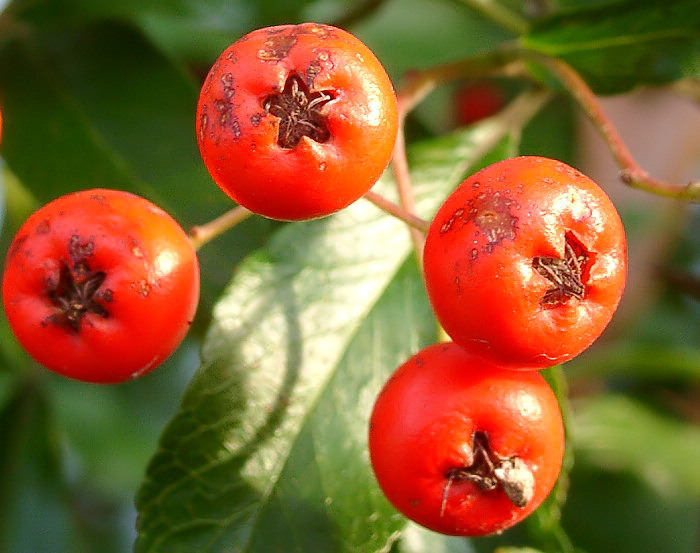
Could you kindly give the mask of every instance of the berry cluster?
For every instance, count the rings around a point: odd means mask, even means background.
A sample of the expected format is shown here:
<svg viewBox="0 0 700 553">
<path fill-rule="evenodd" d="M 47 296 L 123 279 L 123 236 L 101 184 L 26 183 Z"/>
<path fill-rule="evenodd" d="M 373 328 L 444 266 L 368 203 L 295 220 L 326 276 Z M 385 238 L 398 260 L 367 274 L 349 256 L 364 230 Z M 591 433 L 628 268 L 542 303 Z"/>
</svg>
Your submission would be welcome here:
<svg viewBox="0 0 700 553">
<path fill-rule="evenodd" d="M 331 26 L 310 23 L 266 28 L 251 32 L 226 49 L 213 66 L 203 85 L 197 110 L 196 130 L 204 163 L 223 190 L 242 205 L 259 214 L 282 220 L 299 220 L 328 215 L 349 205 L 369 190 L 389 163 L 398 126 L 397 101 L 389 78 L 372 52 L 354 36 Z M 199 295 L 199 270 L 194 246 L 180 226 L 156 205 L 126 192 L 95 189 L 64 196 L 40 208 L 20 228 L 8 252 L 3 280 L 3 303 L 14 333 L 28 352 L 43 365 L 63 375 L 90 382 L 111 383 L 137 377 L 154 369 L 181 343 L 194 317 Z"/>
<path fill-rule="evenodd" d="M 520 157 L 497 163 L 467 178 L 447 199 L 430 226 L 424 250 L 425 282 L 437 319 L 454 342 L 433 345 L 416 354 L 396 371 L 378 397 L 370 420 L 369 447 L 376 478 L 392 504 L 423 526 L 448 534 L 481 535 L 500 531 L 523 519 L 545 499 L 557 480 L 564 449 L 564 431 L 556 397 L 537 370 L 567 361 L 587 348 L 607 326 L 619 301 L 625 281 L 626 248 L 623 227 L 611 202 L 592 181 L 564 163 L 537 157 Z M 312 23 L 257 29 L 228 47 L 214 64 L 203 85 L 197 109 L 196 132 L 202 157 L 214 180 L 235 201 L 255 213 L 275 219 L 294 221 L 330 215 L 358 199 L 372 187 L 390 161 L 398 126 L 397 100 L 388 76 L 371 51 L 351 34 L 330 26 Z M 3 281 L 3 300 L 9 321 L 20 342 L 41 364 L 70 377 L 93 382 L 117 382 L 146 373 L 162 362 L 181 342 L 195 313 L 199 292 L 199 270 L 194 246 L 177 222 L 145 199 L 124 192 L 95 189 L 64 196 L 39 209 L 21 227 L 8 253 Z"/>
<path fill-rule="evenodd" d="M 591 345 L 609 323 L 621 297 L 626 277 L 626 242 L 622 223 L 612 203 L 593 181 L 561 162 L 539 157 L 519 157 L 496 163 L 467 178 L 442 205 L 429 228 L 424 251 L 424 275 L 429 297 L 438 320 L 454 342 L 429 346 L 402 365 L 386 384 L 378 398 L 371 417 L 369 439 L 372 464 L 378 480 L 390 501 L 408 517 L 435 531 L 457 535 L 483 535 L 502 531 L 526 517 L 546 498 L 556 482 L 564 452 L 564 429 L 556 398 L 537 370 L 567 361 Z"/>
</svg>

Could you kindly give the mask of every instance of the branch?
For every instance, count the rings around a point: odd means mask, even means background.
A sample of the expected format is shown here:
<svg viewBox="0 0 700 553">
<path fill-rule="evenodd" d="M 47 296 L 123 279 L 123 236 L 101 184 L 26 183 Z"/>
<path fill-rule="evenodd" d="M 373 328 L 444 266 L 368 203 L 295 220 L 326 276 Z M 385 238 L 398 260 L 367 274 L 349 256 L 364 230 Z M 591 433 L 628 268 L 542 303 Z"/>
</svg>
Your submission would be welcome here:
<svg viewBox="0 0 700 553">
<path fill-rule="evenodd" d="M 392 167 L 395 177 L 401 208 L 408 213 L 415 213 L 415 197 L 413 191 L 410 172 L 406 154 L 404 125 L 406 114 L 399 100 L 399 118 L 398 133 L 393 152 L 392 163 Z M 409 230 L 418 262 L 419 267 L 422 269 L 423 265 L 423 249 L 425 241 L 425 234 L 414 227 L 409 227 Z"/>
<path fill-rule="evenodd" d="M 429 222 L 413 214 L 406 211 L 400 206 L 378 194 L 369 190 L 363 197 L 372 203 L 380 209 L 403 221 L 411 227 L 423 233 L 427 233 L 429 226 Z"/>
<path fill-rule="evenodd" d="M 215 219 L 205 224 L 192 227 L 189 232 L 190 239 L 196 249 L 198 249 L 209 241 L 235 226 L 252 215 L 254 214 L 247 209 L 241 206 L 237 206 Z"/>
<path fill-rule="evenodd" d="M 406 83 L 398 95 L 398 103 L 399 121 L 397 138 L 395 143 L 392 160 L 392 167 L 397 185 L 402 211 L 413 214 L 415 210 L 415 201 L 406 154 L 404 126 L 406 116 L 412 109 L 440 84 L 467 76 L 475 78 L 496 74 L 517 73 L 524 71 L 524 66 L 515 60 L 516 49 L 508 44 L 501 49 L 455 63 L 445 64 L 421 71 L 413 71 L 407 75 Z M 415 226 L 411 226 L 410 231 L 413 244 L 419 264 L 422 268 L 422 256 L 425 237 Z"/>
<path fill-rule="evenodd" d="M 597 97 L 579 74 L 570 66 L 562 60 L 548 57 L 533 51 L 523 51 L 523 55 L 544 66 L 552 72 L 579 104 L 608 144 L 615 159 L 621 170 L 620 177 L 623 182 L 631 187 L 647 191 L 662 196 L 690 201 L 696 203 L 700 203 L 700 181 L 692 181 L 685 185 L 659 180 L 649 175 L 635 160 L 612 122 L 605 113 Z"/>
</svg>

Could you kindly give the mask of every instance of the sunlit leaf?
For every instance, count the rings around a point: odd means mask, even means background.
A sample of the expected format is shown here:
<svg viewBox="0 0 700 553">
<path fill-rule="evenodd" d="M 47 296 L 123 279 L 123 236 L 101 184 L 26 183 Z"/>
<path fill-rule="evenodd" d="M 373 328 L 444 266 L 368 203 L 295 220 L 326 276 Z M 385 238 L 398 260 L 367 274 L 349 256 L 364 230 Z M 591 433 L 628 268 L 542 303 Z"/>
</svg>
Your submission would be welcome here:
<svg viewBox="0 0 700 553">
<path fill-rule="evenodd" d="M 390 507 L 373 481 L 366 449 L 366 425 L 376 393 L 392 370 L 418 349 L 435 338 L 436 329 L 414 261 L 410 259 L 411 244 L 406 226 L 363 200 L 332 218 L 289 226 L 278 233 L 268 248 L 244 262 L 214 313 L 214 323 L 204 347 L 204 365 L 187 392 L 179 412 L 167 428 L 138 497 L 140 535 L 136 551 L 227 551 L 242 548 L 252 552 L 284 551 L 378 551 L 395 541 L 405 521 Z M 422 147 L 414 152 L 414 181 L 422 214 L 436 210 L 441 199 L 481 157 L 474 147 L 491 134 L 493 140 L 504 133 L 498 124 L 491 123 Z M 504 142 L 489 158 L 495 160 L 508 145 Z M 379 188 L 390 194 L 388 178 Z"/>
</svg>

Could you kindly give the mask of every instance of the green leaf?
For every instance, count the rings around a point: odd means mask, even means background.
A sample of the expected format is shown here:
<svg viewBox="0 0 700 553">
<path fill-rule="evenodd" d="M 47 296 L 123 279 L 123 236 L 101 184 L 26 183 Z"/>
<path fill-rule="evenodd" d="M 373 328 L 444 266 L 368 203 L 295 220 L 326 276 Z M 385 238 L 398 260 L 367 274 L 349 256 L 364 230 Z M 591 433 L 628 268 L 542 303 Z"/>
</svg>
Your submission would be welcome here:
<svg viewBox="0 0 700 553">
<path fill-rule="evenodd" d="M 663 84 L 680 78 L 700 75 L 700 11 L 696 0 L 675 0 L 671 2 L 630 0 L 572 15 L 556 16 L 538 24 L 523 40 L 524 46 L 550 56 L 563 58 L 576 69 L 596 92 L 603 94 L 619 93 L 639 85 Z"/>
<path fill-rule="evenodd" d="M 3 438 L 0 442 L 0 522 L 0 550 L 20 551 L 20 544 L 31 545 L 28 550 L 42 550 L 52 542 L 65 543 L 67 536 L 60 537 L 61 500 L 60 475 L 57 452 L 48 435 L 49 418 L 46 402 L 32 382 L 15 385 L 13 395 L 0 412 L 0 426 L 3 430 Z M 38 494 L 45 502 L 45 533 L 36 533 L 33 540 L 22 533 L 26 531 L 26 505 L 36 499 Z"/>
<path fill-rule="evenodd" d="M 559 95 L 547 104 L 533 119 L 523 132 L 520 150 L 520 155 L 534 155 L 556 159 L 575 165 L 576 147 L 576 119 L 573 103 L 565 95 Z"/>
<path fill-rule="evenodd" d="M 628 3 L 630 0 L 552 0 L 548 5 L 549 12 L 558 14 L 580 12 L 594 11 L 606 7 Z"/>
<path fill-rule="evenodd" d="M 684 344 L 651 344 L 640 342 L 626 342 L 619 345 L 608 347 L 592 353 L 585 359 L 572 361 L 571 372 L 575 378 L 622 376 L 637 378 L 653 383 L 674 382 L 693 384 L 700 382 L 700 350 Z M 680 324 L 688 324 L 688 317 L 683 317 Z"/>
<path fill-rule="evenodd" d="M 353 32 L 372 48 L 394 79 L 399 80 L 410 70 L 453 61 L 458 58 L 478 53 L 491 48 L 495 48 L 503 41 L 512 36 L 505 30 L 456 2 L 436 2 L 432 0 L 395 0 L 387 3 L 372 17 L 352 27 Z M 434 93 L 440 94 L 440 89 Z"/>
<path fill-rule="evenodd" d="M 469 539 L 461 537 L 443 535 L 426 529 L 414 523 L 409 521 L 402 533 L 401 539 L 399 543 L 399 549 L 400 553 L 476 553 Z"/>
<path fill-rule="evenodd" d="M 1 235 L 5 217 L 5 194 L 4 173 L 5 175 L 4 166 L 4 162 L 0 156 L 0 235 Z"/>
<path fill-rule="evenodd" d="M 609 472 L 589 465 L 584 462 L 578 462 L 572 474 L 572 488 L 564 513 L 564 524 L 577 545 L 592 553 L 604 552 L 627 553 L 695 553 L 698 549 L 697 522 L 700 517 L 700 509 L 696 500 L 656 491 L 629 473 Z"/>
<path fill-rule="evenodd" d="M 609 395 L 592 398 L 576 405 L 573 430 L 574 443 L 577 453 L 588 463 L 616 471 L 626 471 L 636 475 L 661 494 L 700 497 L 700 464 L 696 463 L 700 456 L 700 428 L 656 411 L 639 401 L 620 395 Z"/>
<path fill-rule="evenodd" d="M 165 431 L 136 501 L 139 514 L 137 551 L 278 551 L 377 551 L 395 540 L 404 521 L 388 504 L 373 481 L 366 452 L 366 425 L 375 396 L 392 370 L 423 345 L 435 339 L 435 327 L 420 280 L 409 257 L 411 246 L 406 226 L 362 200 L 334 217 L 284 227 L 266 249 L 245 261 L 228 290 L 215 309 L 214 322 L 203 349 L 204 365 L 187 390 L 180 410 Z M 485 161 L 484 143 L 498 144 L 506 130 L 500 123 L 493 121 L 413 150 L 414 178 L 420 213 L 434 213 L 440 201 L 476 163 Z M 510 146 L 504 140 L 488 159 L 495 162 Z M 387 177 L 377 187 L 388 196 L 391 191 Z"/>
<path fill-rule="evenodd" d="M 103 495 L 130 504 L 162 429 L 177 406 L 183 391 L 197 364 L 196 349 L 197 345 L 189 336 L 178 351 L 156 370 L 144 377 L 112 386 L 94 386 L 48 373 L 41 368 L 42 376 L 47 376 L 47 392 L 50 396 L 55 419 L 62 432 L 62 446 L 71 452 L 72 457 L 79 460 L 81 482 Z"/>
<path fill-rule="evenodd" d="M 0 179 L 6 203 L 4 226 L 0 235 L 0 252 L 6 252 L 14 236 L 20 225 L 36 207 L 36 202 L 22 187 L 14 175 L 10 173 L 6 166 L 0 162 Z M 0 312 L 0 375 L 20 374 L 29 363 L 28 356 L 14 336 L 3 308 Z M 4 270 L 5 259 L 3 255 L 0 259 L 0 270 Z"/>
<path fill-rule="evenodd" d="M 495 550 L 494 553 L 544 553 L 540 550 L 527 547 L 523 548 L 519 547 L 503 547 Z"/>
<path fill-rule="evenodd" d="M 96 495 L 82 483 L 71 483 L 66 469 L 64 445 L 57 427 L 54 413 L 38 378 L 25 378 L 16 386 L 12 398 L 0 411 L 0 427 L 4 433 L 0 444 L 0 550 L 9 553 L 21 553 L 32 551 L 87 553 L 95 551 L 114 553 L 124 551 L 128 544 L 118 518 L 124 514 L 112 500 Z"/>
<path fill-rule="evenodd" d="M 574 464 L 574 452 L 570 438 L 571 434 L 571 418 L 572 414 L 568 386 L 563 370 L 561 366 L 556 366 L 541 372 L 553 389 L 559 403 L 566 435 L 565 451 L 560 475 L 554 488 L 542 505 L 529 517 L 524 521 L 524 525 L 531 542 L 547 550 L 555 550 L 560 553 L 573 553 L 573 546 L 561 525 L 561 512 L 567 498 L 570 481 L 570 472 Z"/>
<path fill-rule="evenodd" d="M 257 27 L 298 22 L 302 20 L 305 8 L 314 0 L 289 0 L 282 2 L 274 0 L 190 0 L 124 0 L 117 2 L 96 2 L 92 0 L 15 0 L 9 10 L 13 17 L 42 31 L 69 26 L 82 25 L 113 20 L 127 21 L 143 30 L 162 48 L 177 57 L 198 63 L 212 64 L 216 56 L 227 46 L 245 33 Z"/>
</svg>

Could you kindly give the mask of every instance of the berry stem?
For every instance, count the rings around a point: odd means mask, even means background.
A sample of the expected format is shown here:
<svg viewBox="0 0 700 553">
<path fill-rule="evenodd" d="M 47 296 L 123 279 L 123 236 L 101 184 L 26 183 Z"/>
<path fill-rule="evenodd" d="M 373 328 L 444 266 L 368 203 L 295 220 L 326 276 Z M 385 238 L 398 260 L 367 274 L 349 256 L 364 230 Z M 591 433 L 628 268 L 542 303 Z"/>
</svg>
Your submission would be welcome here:
<svg viewBox="0 0 700 553">
<path fill-rule="evenodd" d="M 218 236 L 229 230 L 254 214 L 247 209 L 241 206 L 237 206 L 213 220 L 205 224 L 192 227 L 189 232 L 190 240 L 197 251 L 202 246 Z"/>
<path fill-rule="evenodd" d="M 628 185 L 661 196 L 700 203 L 700 179 L 684 184 L 673 183 L 657 179 L 648 174 L 635 160 L 613 123 L 606 115 L 597 97 L 580 75 L 564 61 L 519 46 L 515 43 L 506 43 L 499 49 L 459 61 L 436 66 L 423 70 L 410 72 L 399 97 L 400 115 L 403 118 L 432 91 L 440 85 L 457 79 L 476 78 L 498 75 L 510 77 L 532 78 L 525 62 L 534 62 L 550 71 L 561 83 L 580 106 L 605 140 L 621 170 L 621 180 Z M 684 82 L 683 91 L 698 98 L 700 86 L 694 80 Z M 478 4 L 486 4 L 485 0 L 461 0 Z"/>
<path fill-rule="evenodd" d="M 585 81 L 572 67 L 562 60 L 549 57 L 536 52 L 525 50 L 523 55 L 545 67 L 561 82 L 587 115 L 609 146 L 613 156 L 621 169 L 620 179 L 627 185 L 662 196 L 689 201 L 695 203 L 700 203 L 700 181 L 696 180 L 684 185 L 664 181 L 654 178 L 641 168 L 630 152 L 616 128 L 612 122 L 605 113 L 599 100 Z"/>
<path fill-rule="evenodd" d="M 398 132 L 392 159 L 392 166 L 398 190 L 401 208 L 412 215 L 415 211 L 415 199 L 407 157 L 404 127 L 407 114 L 441 83 L 467 75 L 474 76 L 483 76 L 499 73 L 517 74 L 524 71 L 524 67 L 518 62 L 517 66 L 508 64 L 514 60 L 515 49 L 509 45 L 499 50 L 455 63 L 438 66 L 422 71 L 415 71 L 408 74 L 405 86 L 398 94 Z M 425 235 L 412 225 L 409 229 L 419 266 L 422 270 Z"/>
<path fill-rule="evenodd" d="M 429 226 L 429 222 L 413 214 L 406 211 L 399 205 L 372 191 L 368 191 L 363 197 L 372 203 L 380 209 L 393 216 L 403 221 L 411 227 L 423 233 L 427 233 Z"/>
<path fill-rule="evenodd" d="M 392 166 L 397 186 L 401 208 L 408 213 L 415 213 L 415 197 L 413 191 L 411 177 L 406 154 L 406 150 L 404 126 L 405 119 L 407 112 L 405 106 L 403 105 L 401 96 L 398 97 L 398 110 L 399 114 L 398 133 L 393 152 L 392 162 Z M 425 241 L 425 234 L 419 230 L 413 227 L 408 227 L 419 267 L 422 273 L 423 261 L 423 249 Z"/>
</svg>

